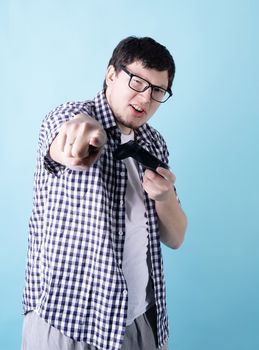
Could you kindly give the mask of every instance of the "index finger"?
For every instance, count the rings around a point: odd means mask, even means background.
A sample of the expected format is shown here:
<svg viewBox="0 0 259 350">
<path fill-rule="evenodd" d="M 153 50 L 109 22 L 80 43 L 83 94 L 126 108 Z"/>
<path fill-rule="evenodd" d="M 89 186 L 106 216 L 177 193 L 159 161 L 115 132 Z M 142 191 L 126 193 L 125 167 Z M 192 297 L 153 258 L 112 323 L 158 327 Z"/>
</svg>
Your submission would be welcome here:
<svg viewBox="0 0 259 350">
<path fill-rule="evenodd" d="M 93 130 L 90 135 L 89 141 L 89 145 L 91 145 L 95 147 L 96 148 L 102 148 L 105 144 L 107 140 L 107 137 L 105 132 L 101 130 Z"/>
</svg>

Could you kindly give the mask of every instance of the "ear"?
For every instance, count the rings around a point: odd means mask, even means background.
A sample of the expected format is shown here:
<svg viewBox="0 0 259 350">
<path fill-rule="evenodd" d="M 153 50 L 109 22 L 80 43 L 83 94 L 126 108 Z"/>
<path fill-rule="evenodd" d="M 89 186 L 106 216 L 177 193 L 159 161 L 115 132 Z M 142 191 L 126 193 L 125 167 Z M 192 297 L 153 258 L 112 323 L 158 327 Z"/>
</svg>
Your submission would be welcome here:
<svg viewBox="0 0 259 350">
<path fill-rule="evenodd" d="M 111 85 L 114 81 L 117 74 L 116 75 L 115 67 L 112 65 L 110 65 L 107 70 L 106 75 L 106 84 L 107 86 Z"/>
</svg>

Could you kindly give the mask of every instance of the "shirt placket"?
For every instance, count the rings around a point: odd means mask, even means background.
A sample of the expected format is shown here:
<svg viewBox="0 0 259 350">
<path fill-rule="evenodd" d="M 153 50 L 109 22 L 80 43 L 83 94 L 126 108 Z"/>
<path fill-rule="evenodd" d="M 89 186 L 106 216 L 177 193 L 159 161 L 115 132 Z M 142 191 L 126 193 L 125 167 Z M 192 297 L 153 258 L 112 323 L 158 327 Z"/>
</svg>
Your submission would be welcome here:
<svg viewBox="0 0 259 350">
<path fill-rule="evenodd" d="M 112 228 L 111 232 L 112 242 L 113 251 L 115 256 L 115 261 L 120 281 L 121 305 L 120 305 L 122 314 L 120 315 L 124 318 L 124 322 L 126 326 L 127 309 L 128 293 L 126 281 L 123 274 L 122 267 L 123 257 L 123 253 L 125 238 L 125 199 L 127 183 L 127 170 L 125 165 L 122 161 L 118 160 L 115 161 L 114 174 L 113 174 L 115 178 L 114 199 L 112 214 Z M 111 133 L 112 139 L 111 143 L 113 151 L 117 148 L 120 143 L 121 133 L 113 130 Z"/>
<path fill-rule="evenodd" d="M 113 233 L 114 249 L 116 257 L 117 265 L 122 275 L 122 266 L 123 252 L 125 237 L 125 198 L 127 182 L 127 172 L 125 164 L 121 161 L 116 161 L 116 170 L 117 174 L 118 184 L 116 191 L 115 210 L 115 223 Z"/>
</svg>

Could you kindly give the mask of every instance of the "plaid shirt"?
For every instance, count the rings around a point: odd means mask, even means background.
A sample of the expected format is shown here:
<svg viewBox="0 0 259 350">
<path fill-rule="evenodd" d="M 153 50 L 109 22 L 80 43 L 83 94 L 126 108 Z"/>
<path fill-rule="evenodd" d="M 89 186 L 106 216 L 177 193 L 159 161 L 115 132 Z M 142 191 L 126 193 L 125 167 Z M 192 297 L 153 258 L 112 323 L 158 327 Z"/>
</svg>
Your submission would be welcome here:
<svg viewBox="0 0 259 350">
<path fill-rule="evenodd" d="M 121 350 L 126 325 L 127 311 L 127 286 L 122 271 L 122 263 L 125 234 L 125 197 L 127 181 L 127 170 L 123 162 L 114 160 L 113 152 L 120 143 L 120 132 L 102 90 L 93 101 L 67 103 L 58 107 L 47 115 L 43 122 L 40 132 L 38 157 L 34 183 L 34 194 L 33 209 L 30 222 L 28 257 L 26 273 L 26 282 L 23 297 L 24 314 L 33 309 L 44 319 L 67 336 L 77 341 L 82 341 L 105 350 Z M 72 170 L 52 161 L 48 155 L 49 148 L 61 125 L 79 113 L 85 113 L 93 117 L 102 124 L 107 134 L 108 140 L 99 160 L 86 171 Z M 144 192 L 152 270 L 151 275 L 153 283 L 157 315 L 158 342 L 160 347 L 168 339 L 168 323 L 166 309 L 165 287 L 157 216 L 154 203 Z M 168 152 L 164 141 L 160 134 L 146 123 L 134 132 L 137 142 L 165 162 L 168 162 Z M 139 164 L 139 172 L 142 179 L 144 169 Z"/>
</svg>

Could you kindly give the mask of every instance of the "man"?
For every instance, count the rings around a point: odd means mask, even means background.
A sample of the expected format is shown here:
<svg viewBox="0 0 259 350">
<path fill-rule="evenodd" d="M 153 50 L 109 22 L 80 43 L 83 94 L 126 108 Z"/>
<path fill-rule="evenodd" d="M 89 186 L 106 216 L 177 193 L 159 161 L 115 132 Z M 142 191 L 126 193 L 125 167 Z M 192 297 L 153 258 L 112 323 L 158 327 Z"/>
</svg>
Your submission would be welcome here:
<svg viewBox="0 0 259 350">
<path fill-rule="evenodd" d="M 55 349 L 84 350 L 95 349 L 112 350 L 167 349 L 168 331 L 165 290 L 160 241 L 173 248 L 178 248 L 183 241 L 186 228 L 186 218 L 179 204 L 174 185 L 176 176 L 169 170 L 161 166 L 152 171 L 133 159 L 117 160 L 113 154 L 120 144 L 133 140 L 164 162 L 168 163 L 168 152 L 162 136 L 146 123 L 162 103 L 172 95 L 171 88 L 175 70 L 173 58 L 166 48 L 150 38 L 128 37 L 120 42 L 114 51 L 108 66 L 103 90 L 92 101 L 67 103 L 58 107 L 46 116 L 40 132 L 38 160 L 34 188 L 34 205 L 31 217 L 26 282 L 23 301 L 24 309 L 23 350 Z"/>
</svg>

